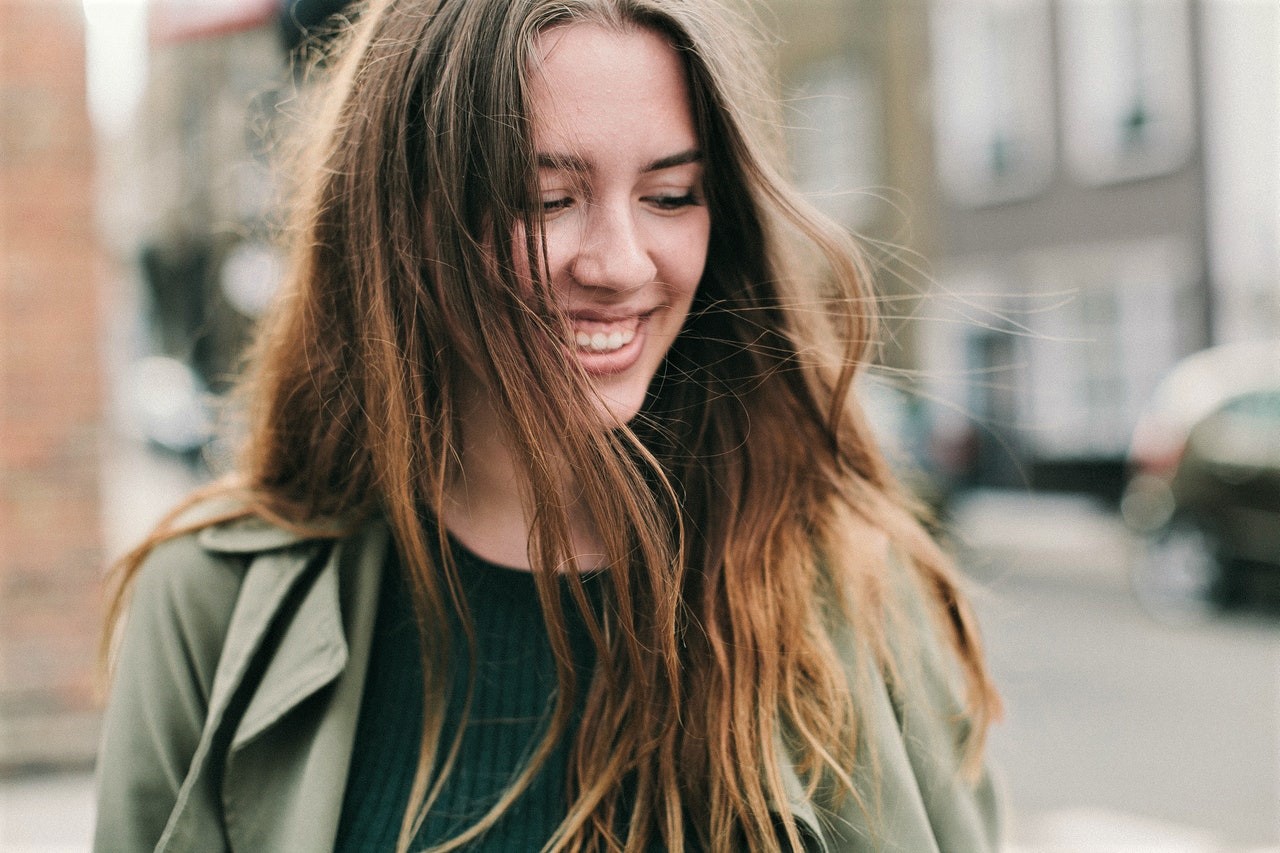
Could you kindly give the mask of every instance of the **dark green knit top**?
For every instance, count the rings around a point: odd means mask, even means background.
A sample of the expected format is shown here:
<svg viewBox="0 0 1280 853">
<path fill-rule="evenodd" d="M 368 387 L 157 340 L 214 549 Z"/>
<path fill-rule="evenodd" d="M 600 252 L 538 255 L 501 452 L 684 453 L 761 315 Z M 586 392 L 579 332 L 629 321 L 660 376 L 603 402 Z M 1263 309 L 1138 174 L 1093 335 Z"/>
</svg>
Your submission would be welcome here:
<svg viewBox="0 0 1280 853">
<path fill-rule="evenodd" d="M 419 833 L 415 847 L 425 847 L 453 836 L 474 823 L 502 794 L 540 739 L 550 718 L 556 685 L 554 660 L 531 573 L 490 564 L 455 543 L 453 549 L 477 633 L 478 665 L 471 712 L 454 769 Z M 369 668 L 335 851 L 393 851 L 418 760 L 424 698 L 416 627 L 405 581 L 397 563 L 384 572 Z M 491 830 L 467 850 L 482 851 L 535 851 L 541 848 L 566 815 L 565 779 L 568 744 L 563 740 L 526 791 Z M 453 684 L 442 735 L 442 748 L 451 742 L 459 724 L 466 683 L 467 657 L 460 620 L 451 616 L 453 636 Z M 565 615 L 583 686 L 594 659 L 594 647 L 565 588 Z M 589 577 L 583 580 L 593 601 L 599 599 L 597 584 Z"/>
</svg>

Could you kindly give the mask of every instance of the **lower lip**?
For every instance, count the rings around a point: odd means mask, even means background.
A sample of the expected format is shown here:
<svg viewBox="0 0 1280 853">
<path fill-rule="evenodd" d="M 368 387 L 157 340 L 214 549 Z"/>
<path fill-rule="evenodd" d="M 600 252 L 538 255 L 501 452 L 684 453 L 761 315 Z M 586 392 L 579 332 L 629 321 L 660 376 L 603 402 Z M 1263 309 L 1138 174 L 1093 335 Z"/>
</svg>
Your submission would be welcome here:
<svg viewBox="0 0 1280 853">
<path fill-rule="evenodd" d="M 639 325 L 632 340 L 618 349 L 607 352 L 597 352 L 575 347 L 573 351 L 585 373 L 591 376 L 606 376 L 620 374 L 632 368 L 640 358 L 644 347 L 650 315 L 646 315 L 640 318 Z"/>
</svg>

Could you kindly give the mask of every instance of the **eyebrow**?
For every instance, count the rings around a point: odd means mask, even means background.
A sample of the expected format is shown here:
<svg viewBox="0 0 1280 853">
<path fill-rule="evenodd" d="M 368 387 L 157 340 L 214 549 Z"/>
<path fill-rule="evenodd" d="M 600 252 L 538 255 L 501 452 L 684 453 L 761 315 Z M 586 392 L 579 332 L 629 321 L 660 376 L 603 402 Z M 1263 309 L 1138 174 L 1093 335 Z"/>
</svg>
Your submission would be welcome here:
<svg viewBox="0 0 1280 853">
<path fill-rule="evenodd" d="M 579 173 L 587 173 L 591 171 L 591 165 L 582 158 L 569 154 L 538 153 L 536 160 L 539 169 Z M 651 161 L 641 169 L 642 173 L 654 172 L 698 162 L 704 158 L 701 149 L 692 148 Z"/>
</svg>

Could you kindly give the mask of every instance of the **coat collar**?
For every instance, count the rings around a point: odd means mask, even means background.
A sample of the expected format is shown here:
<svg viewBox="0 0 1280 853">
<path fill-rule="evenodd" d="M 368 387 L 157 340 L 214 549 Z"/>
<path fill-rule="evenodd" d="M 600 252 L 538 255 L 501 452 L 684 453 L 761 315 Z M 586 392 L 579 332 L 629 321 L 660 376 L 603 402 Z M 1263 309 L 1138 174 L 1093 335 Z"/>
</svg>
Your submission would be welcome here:
<svg viewBox="0 0 1280 853">
<path fill-rule="evenodd" d="M 230 554 L 257 554 L 288 548 L 310 540 L 302 534 L 276 526 L 256 517 L 249 517 L 230 523 L 203 528 L 197 535 L 197 540 L 202 547 L 211 552 Z"/>
<path fill-rule="evenodd" d="M 197 534 L 197 541 L 206 550 L 215 553 L 248 555 L 265 553 L 295 546 L 307 542 L 319 542 L 340 537 L 341 531 L 357 531 L 361 526 L 343 518 L 323 519 L 311 526 L 313 532 L 282 527 L 255 515 L 246 515 L 227 522 L 207 524 Z M 196 525 L 243 510 L 244 506 L 233 498 L 210 500 L 199 505 L 180 519 L 179 523 Z M 321 535 L 318 531 L 332 531 L 328 536 Z"/>
</svg>

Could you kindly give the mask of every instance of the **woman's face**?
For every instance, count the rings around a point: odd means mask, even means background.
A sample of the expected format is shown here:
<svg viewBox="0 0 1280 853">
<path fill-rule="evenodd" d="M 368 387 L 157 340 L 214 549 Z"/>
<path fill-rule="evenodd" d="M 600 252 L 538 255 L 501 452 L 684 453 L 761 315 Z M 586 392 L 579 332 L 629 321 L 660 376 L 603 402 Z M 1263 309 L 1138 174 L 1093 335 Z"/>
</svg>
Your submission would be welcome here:
<svg viewBox="0 0 1280 853">
<path fill-rule="evenodd" d="M 550 29 L 537 38 L 539 66 L 533 70 L 529 98 L 545 228 L 548 281 L 571 322 L 573 354 L 598 390 L 608 423 L 628 423 L 640 409 L 652 378 L 686 319 L 705 264 L 711 223 L 702 187 L 704 169 L 683 63 L 664 37 L 643 28 L 624 33 L 579 22 Z"/>
</svg>

